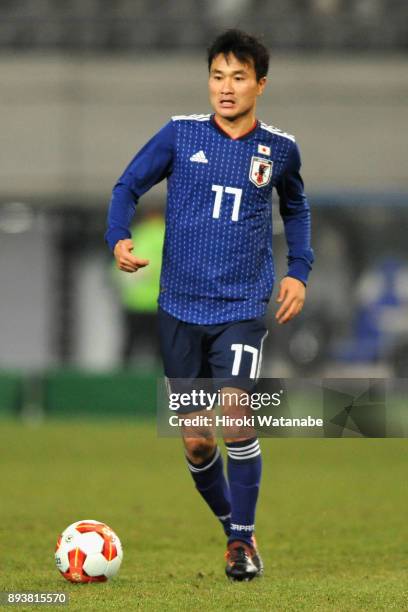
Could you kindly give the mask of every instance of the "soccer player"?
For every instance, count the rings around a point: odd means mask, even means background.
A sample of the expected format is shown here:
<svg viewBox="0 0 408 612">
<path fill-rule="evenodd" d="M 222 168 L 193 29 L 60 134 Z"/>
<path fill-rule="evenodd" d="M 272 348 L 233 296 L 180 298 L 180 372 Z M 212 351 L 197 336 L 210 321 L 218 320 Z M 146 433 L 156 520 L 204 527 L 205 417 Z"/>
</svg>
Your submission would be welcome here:
<svg viewBox="0 0 408 612">
<path fill-rule="evenodd" d="M 268 51 L 259 40 L 238 30 L 228 30 L 217 38 L 208 51 L 209 95 L 213 113 L 175 116 L 138 152 L 115 185 L 109 210 L 106 238 L 120 269 L 131 273 L 148 264 L 142 253 L 134 253 L 129 227 L 138 199 L 154 185 L 166 178 L 168 187 L 165 236 L 159 302 L 160 341 L 165 373 L 173 391 L 179 380 L 216 379 L 221 395 L 241 398 L 252 391 L 260 374 L 263 343 L 267 333 L 263 318 L 273 289 L 274 275 L 272 252 L 272 188 L 276 188 L 288 246 L 288 272 L 280 283 L 277 301 L 280 305 L 275 318 L 280 325 L 286 323 L 301 311 L 305 298 L 305 287 L 313 259 L 310 243 L 310 213 L 300 174 L 300 155 L 294 137 L 258 120 L 255 115 L 257 98 L 264 92 L 269 61 Z M 227 479 L 224 474 L 222 458 L 212 431 L 183 429 L 186 460 L 197 489 L 221 523 L 227 537 L 226 575 L 233 580 L 249 580 L 262 574 L 263 566 L 254 535 L 255 512 L 261 476 L 261 450 L 254 430 L 240 432 L 232 427 L 224 435 L 228 458 Z M 225 415 L 237 415 L 245 413 L 240 400 L 221 404 Z M 184 413 L 199 414 L 197 406 Z"/>
</svg>

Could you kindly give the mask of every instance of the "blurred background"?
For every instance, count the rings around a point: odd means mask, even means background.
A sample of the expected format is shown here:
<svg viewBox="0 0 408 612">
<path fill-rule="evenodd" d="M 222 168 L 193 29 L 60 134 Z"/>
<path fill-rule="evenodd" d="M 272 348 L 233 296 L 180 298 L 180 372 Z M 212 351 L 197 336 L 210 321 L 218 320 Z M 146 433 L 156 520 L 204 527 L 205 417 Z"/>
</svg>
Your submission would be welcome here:
<svg viewBox="0 0 408 612">
<path fill-rule="evenodd" d="M 406 377 L 408 365 L 408 175 L 407 171 L 408 3 L 404 0 L 162 0 L 1 0 L 0 9 L 0 412 L 40 416 L 44 411 L 58 415 L 69 412 L 133 414 L 136 406 L 151 412 L 160 365 L 155 337 L 155 297 L 163 231 L 161 216 L 165 202 L 165 184 L 159 185 L 143 198 L 136 214 L 138 254 L 154 259 L 155 264 L 135 277 L 116 272 L 103 238 L 107 209 L 113 184 L 133 155 L 173 114 L 208 113 L 206 47 L 224 28 L 237 27 L 262 36 L 272 52 L 268 86 L 257 111 L 262 120 L 296 135 L 303 156 L 303 175 L 313 214 L 313 242 L 316 258 L 303 315 L 282 329 L 272 319 L 277 305 L 272 301 L 263 375 L 274 377 Z M 286 245 L 279 216 L 274 214 L 274 246 L 278 276 L 285 274 Z"/>
</svg>

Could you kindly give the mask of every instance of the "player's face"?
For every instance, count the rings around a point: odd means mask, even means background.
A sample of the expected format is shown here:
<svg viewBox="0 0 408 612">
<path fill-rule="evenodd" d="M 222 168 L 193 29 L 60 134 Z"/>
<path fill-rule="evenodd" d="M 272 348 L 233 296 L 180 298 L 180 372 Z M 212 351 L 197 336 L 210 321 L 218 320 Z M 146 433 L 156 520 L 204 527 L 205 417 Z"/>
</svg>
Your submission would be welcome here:
<svg viewBox="0 0 408 612">
<path fill-rule="evenodd" d="M 217 115 L 223 118 L 231 121 L 245 115 L 253 113 L 255 109 L 257 97 L 262 94 L 267 79 L 264 77 L 257 81 L 255 69 L 253 63 L 241 63 L 234 55 L 230 54 L 226 58 L 223 54 L 219 54 L 214 58 L 210 68 L 209 83 L 209 90 L 210 102 Z"/>
</svg>

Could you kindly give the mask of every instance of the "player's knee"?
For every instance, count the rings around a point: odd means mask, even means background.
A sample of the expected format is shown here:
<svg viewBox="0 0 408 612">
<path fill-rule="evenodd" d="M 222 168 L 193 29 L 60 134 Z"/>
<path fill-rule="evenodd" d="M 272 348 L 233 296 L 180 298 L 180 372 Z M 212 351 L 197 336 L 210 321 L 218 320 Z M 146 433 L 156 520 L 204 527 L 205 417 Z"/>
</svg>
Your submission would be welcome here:
<svg viewBox="0 0 408 612">
<path fill-rule="evenodd" d="M 188 457 L 192 463 L 199 464 L 208 459 L 212 456 L 215 450 L 216 444 L 215 439 L 209 438 L 184 438 L 184 441 Z"/>
</svg>

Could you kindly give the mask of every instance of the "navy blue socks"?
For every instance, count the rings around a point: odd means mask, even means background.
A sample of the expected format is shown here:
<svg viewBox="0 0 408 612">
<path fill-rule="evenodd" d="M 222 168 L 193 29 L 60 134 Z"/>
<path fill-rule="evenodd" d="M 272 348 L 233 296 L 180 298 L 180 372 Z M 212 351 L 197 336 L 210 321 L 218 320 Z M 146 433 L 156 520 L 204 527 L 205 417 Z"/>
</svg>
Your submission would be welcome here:
<svg viewBox="0 0 408 612">
<path fill-rule="evenodd" d="M 254 528 L 256 507 L 260 483 L 262 466 L 260 446 L 257 437 L 248 440 L 226 444 L 228 456 L 228 484 L 224 475 L 222 458 L 218 446 L 212 456 L 200 464 L 194 464 L 187 458 L 188 465 L 197 489 L 221 523 L 229 542 L 236 540 L 241 540 L 251 545 Z"/>
<path fill-rule="evenodd" d="M 228 455 L 228 476 L 232 509 L 229 541 L 240 540 L 252 545 L 251 539 L 254 529 L 256 505 L 258 497 L 262 467 L 261 453 L 258 438 L 238 442 L 226 443 Z"/>
<path fill-rule="evenodd" d="M 198 465 L 194 464 L 187 458 L 188 465 L 195 483 L 196 487 L 213 512 L 220 521 L 227 536 L 230 534 L 230 525 L 231 509 L 229 488 L 224 475 L 223 466 L 223 461 L 218 446 L 213 454 L 210 458 Z"/>
</svg>

